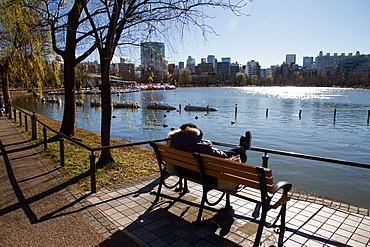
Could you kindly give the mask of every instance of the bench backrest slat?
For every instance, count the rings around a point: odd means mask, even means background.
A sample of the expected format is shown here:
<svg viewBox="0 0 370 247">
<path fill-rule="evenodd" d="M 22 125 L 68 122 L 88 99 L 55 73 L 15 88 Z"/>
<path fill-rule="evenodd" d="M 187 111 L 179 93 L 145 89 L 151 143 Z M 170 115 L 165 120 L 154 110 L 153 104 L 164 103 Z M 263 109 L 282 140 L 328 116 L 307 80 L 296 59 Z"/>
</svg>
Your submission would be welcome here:
<svg viewBox="0 0 370 247">
<path fill-rule="evenodd" d="M 200 154 L 201 161 L 204 168 L 205 174 L 211 176 L 229 181 L 238 184 L 242 184 L 249 187 L 260 189 L 260 184 L 258 175 L 256 171 L 256 166 L 226 159 L 216 157 L 204 154 Z M 268 192 L 273 193 L 274 191 L 274 186 L 272 173 L 271 169 L 267 168 L 263 168 L 264 170 L 266 187 Z"/>
<path fill-rule="evenodd" d="M 163 162 L 183 167 L 197 172 L 199 171 L 197 163 L 193 156 L 192 152 L 183 151 L 172 148 L 167 145 L 157 143 L 156 145 L 158 149 L 160 155 Z"/>
</svg>

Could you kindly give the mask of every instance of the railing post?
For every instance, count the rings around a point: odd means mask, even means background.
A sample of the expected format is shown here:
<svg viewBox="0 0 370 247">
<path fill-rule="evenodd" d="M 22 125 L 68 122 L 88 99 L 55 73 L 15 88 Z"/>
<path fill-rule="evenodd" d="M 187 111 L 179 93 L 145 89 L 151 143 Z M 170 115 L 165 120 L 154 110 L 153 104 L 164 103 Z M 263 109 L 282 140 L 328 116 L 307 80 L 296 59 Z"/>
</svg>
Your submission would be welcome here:
<svg viewBox="0 0 370 247">
<path fill-rule="evenodd" d="M 15 124 L 17 120 L 16 112 L 16 108 L 14 108 L 13 110 L 14 120 Z"/>
<path fill-rule="evenodd" d="M 6 112 L 8 115 L 8 119 L 12 119 L 12 106 L 10 102 L 7 106 L 7 110 L 6 108 L 7 112 Z"/>
<path fill-rule="evenodd" d="M 269 157 L 266 151 L 262 156 L 262 166 L 266 168 L 268 167 L 268 161 Z"/>
<path fill-rule="evenodd" d="M 92 193 L 96 193 L 96 166 L 95 162 L 96 156 L 93 151 L 92 153 L 91 151 L 90 160 L 90 173 L 91 191 Z"/>
<path fill-rule="evenodd" d="M 21 127 L 22 125 L 22 120 L 21 113 L 23 112 L 19 111 L 19 122 Z"/>
<path fill-rule="evenodd" d="M 47 130 L 45 126 L 43 129 L 44 146 L 44 151 L 46 151 L 47 147 Z"/>
<path fill-rule="evenodd" d="M 28 118 L 26 113 L 24 117 L 25 123 L 25 131 L 28 132 Z"/>
<path fill-rule="evenodd" d="M 35 140 L 37 140 L 38 136 L 37 138 L 38 133 L 37 124 L 37 117 L 35 113 L 35 111 L 33 111 L 33 115 L 31 117 L 32 133 L 32 138 L 30 139 Z"/>
<path fill-rule="evenodd" d="M 64 138 L 59 138 L 60 150 L 60 161 L 62 168 L 64 165 Z"/>
</svg>

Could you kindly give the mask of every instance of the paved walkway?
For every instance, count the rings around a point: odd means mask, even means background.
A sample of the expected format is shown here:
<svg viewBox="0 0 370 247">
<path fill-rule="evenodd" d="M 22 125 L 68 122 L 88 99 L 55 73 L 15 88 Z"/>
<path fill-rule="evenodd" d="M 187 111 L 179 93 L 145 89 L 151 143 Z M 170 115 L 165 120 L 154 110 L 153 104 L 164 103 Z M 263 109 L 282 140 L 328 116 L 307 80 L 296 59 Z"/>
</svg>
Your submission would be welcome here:
<svg viewBox="0 0 370 247">
<path fill-rule="evenodd" d="M 233 197 L 234 213 L 217 211 L 218 207 L 208 208 L 204 214 L 207 219 L 203 225 L 197 226 L 190 223 L 196 218 L 201 187 L 191 183 L 191 192 L 176 201 L 178 194 L 173 191 L 164 189 L 163 193 L 167 195 L 149 210 L 154 199 L 158 180 L 153 176 L 141 181 L 136 181 L 105 189 L 95 194 L 78 194 L 59 177 L 56 170 L 52 170 L 13 124 L 5 118 L 0 117 L 0 145 L 2 158 L 0 164 L 0 246 L 169 246 L 252 246 L 258 224 L 251 221 L 251 215 L 256 205 Z M 307 194 L 294 194 L 292 199 L 288 202 L 287 217 L 287 230 L 285 234 L 285 246 L 370 246 L 370 222 L 369 209 L 359 207 Z M 264 229 L 263 246 L 274 246 L 277 242 L 277 235 L 273 229 Z"/>
</svg>

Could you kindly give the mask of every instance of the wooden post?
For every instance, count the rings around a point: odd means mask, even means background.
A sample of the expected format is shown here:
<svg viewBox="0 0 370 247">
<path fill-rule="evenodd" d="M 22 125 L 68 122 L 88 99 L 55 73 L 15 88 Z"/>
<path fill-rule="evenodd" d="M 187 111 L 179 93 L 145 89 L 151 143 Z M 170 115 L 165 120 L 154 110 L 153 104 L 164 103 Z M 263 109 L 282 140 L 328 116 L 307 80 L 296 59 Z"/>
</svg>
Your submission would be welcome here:
<svg viewBox="0 0 370 247">
<path fill-rule="evenodd" d="M 238 107 L 237 109 L 237 104 L 235 104 L 235 120 L 237 117 L 237 113 Z"/>
<path fill-rule="evenodd" d="M 22 125 L 22 120 L 21 113 L 23 112 L 19 111 L 19 122 L 21 127 Z"/>
<path fill-rule="evenodd" d="M 299 120 L 301 120 L 302 114 L 302 109 L 300 109 L 299 112 Z"/>
<path fill-rule="evenodd" d="M 93 151 L 92 153 L 91 151 L 90 160 L 90 175 L 91 191 L 92 193 L 96 193 L 96 166 L 95 162 L 96 156 Z"/>
<path fill-rule="evenodd" d="M 266 111 L 266 118 L 268 118 L 268 114 L 269 110 L 267 106 Z"/>
<path fill-rule="evenodd" d="M 333 116 L 333 120 L 334 124 L 336 120 L 336 115 L 337 109 L 335 105 L 335 107 Z"/>
<path fill-rule="evenodd" d="M 25 121 L 25 131 L 28 132 L 28 118 L 26 113 L 24 117 L 25 119 L 24 118 Z"/>
<path fill-rule="evenodd" d="M 367 120 L 367 124 L 369 124 L 370 120 L 370 110 L 368 110 Z"/>
<path fill-rule="evenodd" d="M 64 138 L 59 138 L 60 154 L 60 163 L 62 167 L 63 167 L 65 163 L 64 160 L 65 160 L 64 157 Z"/>
<path fill-rule="evenodd" d="M 44 146 L 44 151 L 46 151 L 47 147 L 47 130 L 45 126 L 43 129 Z"/>
<path fill-rule="evenodd" d="M 16 112 L 16 108 L 14 108 L 13 110 L 14 120 L 15 124 L 17 120 Z"/>
<path fill-rule="evenodd" d="M 37 121 L 37 117 L 35 113 L 35 111 L 33 111 L 33 115 L 31 116 L 31 120 L 32 134 L 32 138 L 30 139 L 35 140 L 39 137 L 36 136 L 38 136 Z"/>
<path fill-rule="evenodd" d="M 181 104 L 179 104 L 179 112 L 181 112 Z"/>
</svg>

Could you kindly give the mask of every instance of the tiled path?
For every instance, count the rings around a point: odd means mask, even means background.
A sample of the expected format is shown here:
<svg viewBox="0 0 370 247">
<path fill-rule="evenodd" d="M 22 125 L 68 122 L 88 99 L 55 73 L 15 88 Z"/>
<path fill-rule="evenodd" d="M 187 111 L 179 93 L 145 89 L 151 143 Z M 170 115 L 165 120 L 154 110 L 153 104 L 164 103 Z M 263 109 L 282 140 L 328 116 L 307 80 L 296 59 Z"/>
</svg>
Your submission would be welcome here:
<svg viewBox="0 0 370 247">
<path fill-rule="evenodd" d="M 99 210 L 111 222 L 115 225 L 118 229 L 107 242 L 125 246 L 119 237 L 114 239 L 115 235 L 126 234 L 139 246 L 252 246 L 258 224 L 252 222 L 252 214 L 256 205 L 234 197 L 232 202 L 234 213 L 220 211 L 215 208 L 206 210 L 204 214 L 206 221 L 202 226 L 196 226 L 190 223 L 196 219 L 200 195 L 201 186 L 191 183 L 192 190 L 179 200 L 173 200 L 179 195 L 172 190 L 164 189 L 162 193 L 171 197 L 162 197 L 158 204 L 149 210 L 155 197 L 157 180 L 149 180 L 135 185 L 107 190 L 90 196 L 86 199 Z M 368 210 L 352 207 L 352 211 L 356 210 L 356 213 L 341 209 L 339 203 L 333 205 L 340 208 L 329 207 L 318 203 L 292 199 L 288 202 L 287 217 L 287 229 L 285 236 L 284 246 L 366 246 L 370 245 L 369 239 L 370 235 L 370 219 Z M 264 229 L 262 246 L 276 246 L 278 235 L 274 229 Z"/>
</svg>

